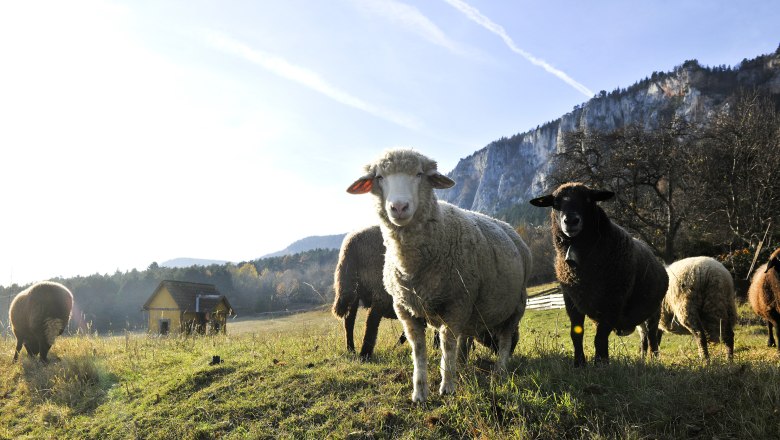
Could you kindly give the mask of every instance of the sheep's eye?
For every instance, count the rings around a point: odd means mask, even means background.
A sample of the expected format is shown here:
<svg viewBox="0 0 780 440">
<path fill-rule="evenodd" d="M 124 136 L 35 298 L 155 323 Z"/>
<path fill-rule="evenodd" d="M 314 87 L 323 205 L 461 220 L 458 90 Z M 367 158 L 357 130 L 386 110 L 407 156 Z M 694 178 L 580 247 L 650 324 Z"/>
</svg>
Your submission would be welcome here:
<svg viewBox="0 0 780 440">
<path fill-rule="evenodd" d="M 422 172 L 418 173 L 417 173 L 416 177 L 418 178 L 422 178 L 423 174 Z"/>
<path fill-rule="evenodd" d="M 377 177 L 376 175 L 376 180 L 380 181 L 383 180 L 383 176 L 379 175 Z"/>
</svg>

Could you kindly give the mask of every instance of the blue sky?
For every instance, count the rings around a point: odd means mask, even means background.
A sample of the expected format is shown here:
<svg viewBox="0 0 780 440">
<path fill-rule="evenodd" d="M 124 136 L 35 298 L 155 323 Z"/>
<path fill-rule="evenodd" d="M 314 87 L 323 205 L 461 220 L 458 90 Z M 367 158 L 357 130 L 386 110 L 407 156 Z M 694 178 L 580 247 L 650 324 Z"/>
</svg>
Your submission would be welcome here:
<svg viewBox="0 0 780 440">
<path fill-rule="evenodd" d="M 23 283 L 54 277 L 130 270 L 177 257 L 247 260 L 275 251 L 304 236 L 343 233 L 374 221 L 370 196 L 350 196 L 344 191 L 367 163 L 385 149 L 400 146 L 413 147 L 438 160 L 442 171 L 451 171 L 457 161 L 498 138 L 522 132 L 559 117 L 601 90 L 610 91 L 695 58 L 705 65 L 735 65 L 743 59 L 774 51 L 780 42 L 780 8 L 775 1 L 547 1 L 427 0 L 127 1 L 79 0 L 0 2 L 0 284 Z"/>
</svg>

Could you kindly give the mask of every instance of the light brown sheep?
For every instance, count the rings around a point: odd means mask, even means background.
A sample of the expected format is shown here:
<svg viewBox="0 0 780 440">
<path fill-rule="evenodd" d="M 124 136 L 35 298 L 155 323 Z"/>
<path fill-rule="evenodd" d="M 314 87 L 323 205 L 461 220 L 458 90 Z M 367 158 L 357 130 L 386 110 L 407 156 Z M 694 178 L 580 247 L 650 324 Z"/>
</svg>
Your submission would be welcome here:
<svg viewBox="0 0 780 440">
<path fill-rule="evenodd" d="M 17 340 L 14 356 L 14 361 L 16 361 L 23 344 L 30 358 L 40 354 L 40 360 L 44 363 L 48 362 L 47 355 L 57 336 L 61 335 L 68 324 L 73 304 L 73 297 L 70 291 L 64 286 L 58 283 L 45 281 L 33 285 L 18 294 L 11 303 L 9 311 L 9 318 L 12 330 Z"/>
<path fill-rule="evenodd" d="M 780 345 L 777 345 L 773 334 L 773 326 L 777 335 L 777 339 L 780 340 L 780 275 L 777 270 L 780 270 L 780 247 L 771 254 L 768 262 L 757 269 L 753 277 L 748 293 L 748 299 L 755 313 L 767 321 L 768 335 L 768 347 L 777 346 L 780 354 Z"/>
<path fill-rule="evenodd" d="M 727 355 L 729 360 L 733 359 L 734 336 L 734 326 L 736 322 L 736 309 L 734 285 L 731 273 L 718 261 L 709 257 L 690 257 L 675 262 L 666 268 L 669 279 L 669 287 L 662 303 L 659 328 L 664 331 L 677 334 L 690 334 L 694 336 L 698 345 L 700 356 L 709 360 L 707 343 L 723 341 L 727 348 Z"/>
</svg>

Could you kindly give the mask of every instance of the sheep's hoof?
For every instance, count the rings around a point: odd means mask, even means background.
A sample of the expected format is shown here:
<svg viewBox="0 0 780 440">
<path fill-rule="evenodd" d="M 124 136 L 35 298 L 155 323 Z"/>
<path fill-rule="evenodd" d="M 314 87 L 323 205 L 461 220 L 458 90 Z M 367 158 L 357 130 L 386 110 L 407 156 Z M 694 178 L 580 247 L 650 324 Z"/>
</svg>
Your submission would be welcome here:
<svg viewBox="0 0 780 440">
<path fill-rule="evenodd" d="M 441 395 L 454 394 L 456 388 L 454 383 L 452 382 L 447 383 L 443 382 L 442 382 L 439 389 L 439 394 Z"/>
<path fill-rule="evenodd" d="M 582 368 L 586 367 L 586 362 L 584 358 L 585 357 L 581 358 L 575 358 L 574 363 L 574 367 L 577 368 Z"/>
<path fill-rule="evenodd" d="M 412 402 L 418 403 L 422 403 L 426 401 L 428 396 L 428 390 L 426 389 L 415 389 L 412 394 Z"/>
</svg>

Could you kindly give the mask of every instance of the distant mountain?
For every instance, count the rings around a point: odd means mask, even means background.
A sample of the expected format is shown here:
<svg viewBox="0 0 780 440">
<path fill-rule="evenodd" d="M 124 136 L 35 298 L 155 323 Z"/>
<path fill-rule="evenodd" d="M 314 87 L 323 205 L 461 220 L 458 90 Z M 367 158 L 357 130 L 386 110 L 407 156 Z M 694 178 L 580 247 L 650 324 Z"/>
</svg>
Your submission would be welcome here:
<svg viewBox="0 0 780 440">
<path fill-rule="evenodd" d="M 322 236 L 312 236 L 301 239 L 294 242 L 284 249 L 282 250 L 265 255 L 259 258 L 267 258 L 294 254 L 316 249 L 339 249 L 346 234 L 341 234 Z"/>
<path fill-rule="evenodd" d="M 194 258 L 177 258 L 168 260 L 160 264 L 161 267 L 174 268 L 182 268 L 194 266 L 199 266 L 222 265 L 228 263 L 228 261 L 220 260 L 198 259 Z"/>
<path fill-rule="evenodd" d="M 741 90 L 755 89 L 773 97 L 780 103 L 780 48 L 773 54 L 760 56 L 751 60 L 744 59 L 738 66 L 703 67 L 695 60 L 689 60 L 668 73 L 657 72 L 625 89 L 617 89 L 609 93 L 603 91 L 558 119 L 526 132 L 499 139 L 460 161 L 448 175 L 457 183 L 450 189 L 436 191 L 439 198 L 461 207 L 512 221 L 531 220 L 540 214 L 541 210 L 532 210 L 526 201 L 547 190 L 552 157 L 560 150 L 564 134 L 579 129 L 609 131 L 632 124 L 640 124 L 649 129 L 656 128 L 664 118 L 675 115 L 693 122 L 705 122 L 732 97 Z"/>
</svg>

